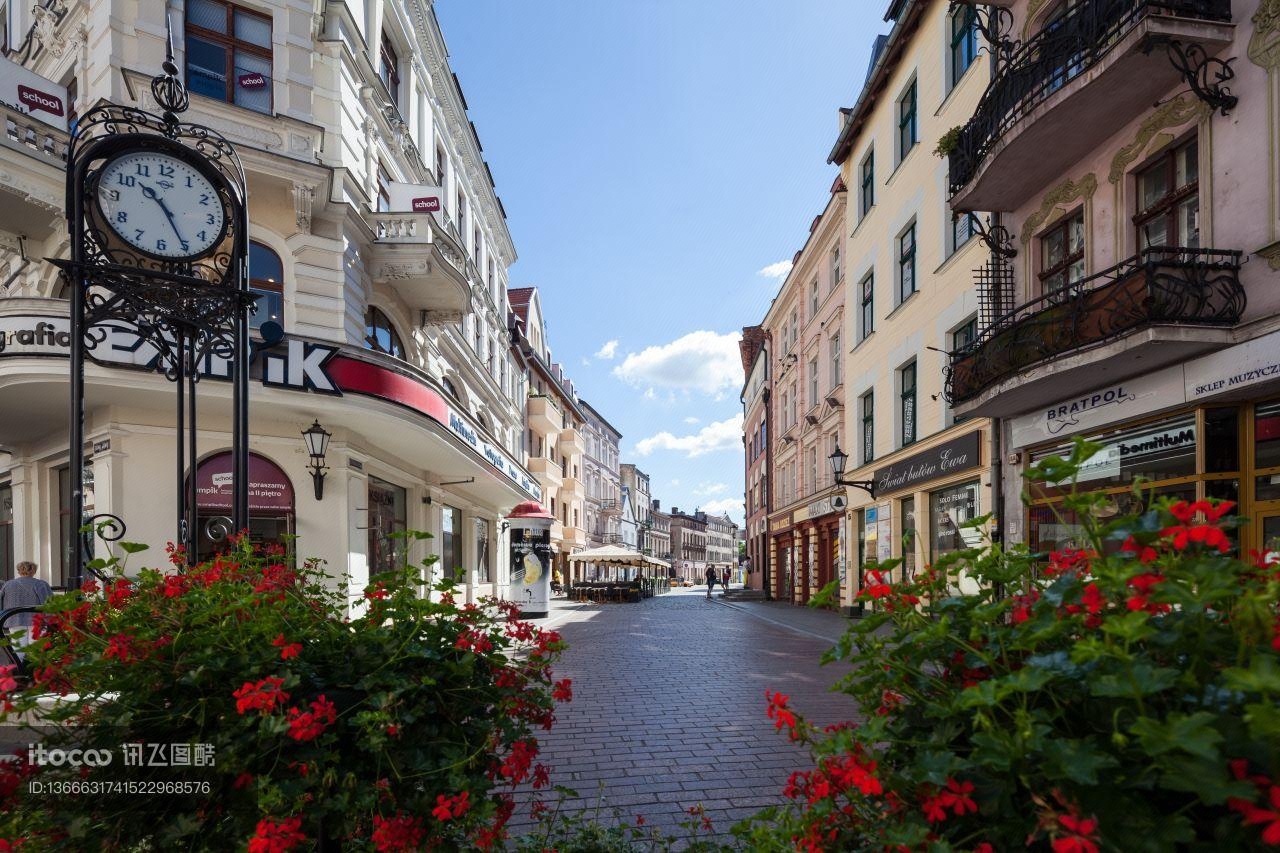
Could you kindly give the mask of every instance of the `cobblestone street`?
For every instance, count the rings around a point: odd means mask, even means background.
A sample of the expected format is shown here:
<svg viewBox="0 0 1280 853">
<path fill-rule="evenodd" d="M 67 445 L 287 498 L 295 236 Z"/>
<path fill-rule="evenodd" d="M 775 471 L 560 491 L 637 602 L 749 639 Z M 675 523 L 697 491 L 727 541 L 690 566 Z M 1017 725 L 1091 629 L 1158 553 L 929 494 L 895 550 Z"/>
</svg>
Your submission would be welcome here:
<svg viewBox="0 0 1280 853">
<path fill-rule="evenodd" d="M 566 807 L 592 810 L 600 803 L 602 819 L 615 809 L 628 821 L 642 814 L 647 824 L 669 830 L 687 816 L 687 808 L 701 803 L 719 833 L 761 808 L 778 802 L 788 773 L 805 766 L 806 754 L 789 743 L 765 716 L 765 689 L 789 693 L 793 706 L 820 725 L 848 717 L 849 701 L 826 690 L 844 668 L 818 665 L 820 655 L 841 632 L 846 621 L 833 614 L 764 603 L 730 604 L 705 598 L 705 588 L 693 588 L 629 605 L 566 605 L 553 612 L 548 625 L 561 631 L 570 647 L 555 674 L 573 679 L 574 699 L 560 714 L 556 728 L 543 739 L 543 759 L 553 770 L 553 782 L 575 789 L 582 797 Z"/>
</svg>

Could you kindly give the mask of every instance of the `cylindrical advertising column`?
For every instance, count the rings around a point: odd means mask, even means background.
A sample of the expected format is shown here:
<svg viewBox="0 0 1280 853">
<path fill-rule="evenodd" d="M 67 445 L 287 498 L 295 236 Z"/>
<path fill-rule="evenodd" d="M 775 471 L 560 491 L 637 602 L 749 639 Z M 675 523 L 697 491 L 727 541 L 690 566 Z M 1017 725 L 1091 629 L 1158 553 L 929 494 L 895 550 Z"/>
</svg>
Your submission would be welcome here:
<svg viewBox="0 0 1280 853">
<path fill-rule="evenodd" d="M 510 575 L 509 597 L 520 604 L 523 618 L 544 618 L 548 615 L 552 561 L 550 530 L 555 518 L 534 500 L 518 505 L 507 518 L 510 525 L 509 567 Z"/>
</svg>

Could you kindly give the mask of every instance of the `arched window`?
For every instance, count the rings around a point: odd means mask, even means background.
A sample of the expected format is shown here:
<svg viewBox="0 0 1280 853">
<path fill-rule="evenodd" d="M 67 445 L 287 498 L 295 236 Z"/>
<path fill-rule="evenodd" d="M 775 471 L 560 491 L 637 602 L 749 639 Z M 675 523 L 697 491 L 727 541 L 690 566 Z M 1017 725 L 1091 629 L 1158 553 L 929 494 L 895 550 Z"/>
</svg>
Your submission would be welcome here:
<svg viewBox="0 0 1280 853">
<path fill-rule="evenodd" d="M 448 377 L 444 377 L 443 380 L 443 385 L 446 392 L 449 396 L 455 400 L 460 400 L 460 398 L 456 387 Z"/>
<path fill-rule="evenodd" d="M 366 313 L 366 331 L 365 344 L 367 348 L 390 355 L 396 358 L 405 359 L 405 349 L 401 340 L 390 320 L 380 309 L 370 306 Z"/>
<path fill-rule="evenodd" d="M 249 248 L 249 262 L 250 288 L 257 296 L 250 319 L 250 329 L 258 329 L 264 322 L 271 321 L 283 325 L 283 266 L 279 255 L 264 244 L 256 241 L 251 241 Z"/>
</svg>

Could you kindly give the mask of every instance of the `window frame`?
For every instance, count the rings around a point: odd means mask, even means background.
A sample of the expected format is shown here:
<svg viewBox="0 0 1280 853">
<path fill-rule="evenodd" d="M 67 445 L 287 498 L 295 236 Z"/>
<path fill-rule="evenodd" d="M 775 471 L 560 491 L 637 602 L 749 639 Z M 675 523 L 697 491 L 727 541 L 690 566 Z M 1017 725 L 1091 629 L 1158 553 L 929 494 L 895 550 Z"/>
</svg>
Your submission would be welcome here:
<svg viewBox="0 0 1280 853">
<path fill-rule="evenodd" d="M 365 335 L 363 343 L 365 348 L 407 362 L 407 351 L 402 338 L 390 317 L 378 307 L 373 305 L 367 305 L 365 315 Z M 385 323 L 385 328 L 389 333 L 391 344 L 391 350 L 383 348 L 371 335 L 370 328 L 376 331 L 381 327 L 374 322 L 380 317 Z M 390 351 L 398 347 L 400 354 Z"/>
<path fill-rule="evenodd" d="M 869 271 L 860 282 L 860 303 L 861 313 L 860 317 L 862 325 L 860 332 L 860 341 L 865 340 L 875 331 L 874 302 L 874 271 Z"/>
<path fill-rule="evenodd" d="M 867 153 L 860 164 L 861 174 L 860 197 L 860 217 L 865 218 L 875 205 L 875 175 L 874 156 L 875 152 L 873 146 Z"/>
<path fill-rule="evenodd" d="M 861 442 L 862 464 L 867 465 L 875 460 L 875 441 L 874 416 L 875 412 L 874 397 L 874 389 L 870 389 L 858 398 L 861 411 Z"/>
<path fill-rule="evenodd" d="M 206 0 L 213 5 L 222 6 L 226 12 L 226 33 L 221 33 L 190 22 L 190 17 L 184 14 L 183 42 L 184 52 L 184 79 L 190 80 L 190 51 L 186 43 L 191 34 L 226 49 L 227 57 L 224 69 L 226 77 L 223 102 L 256 112 L 261 111 L 236 103 L 235 97 L 238 78 L 235 72 L 235 58 L 237 50 L 243 50 L 268 61 L 272 70 L 267 85 L 268 105 L 264 115 L 274 115 L 274 52 L 272 48 L 258 45 L 235 37 L 235 14 L 239 12 L 266 21 L 270 30 L 270 39 L 274 39 L 274 21 L 272 16 L 225 0 Z M 196 93 L 206 97 L 213 97 L 198 92 Z"/>
<path fill-rule="evenodd" d="M 898 162 L 901 163 L 919 142 L 918 111 L 918 81 L 914 77 L 900 96 L 896 103 L 897 109 L 897 123 L 896 136 L 898 148 Z"/>
<path fill-rule="evenodd" d="M 833 390 L 842 384 L 842 359 L 840 333 L 837 332 L 831 336 L 829 343 L 830 352 L 831 384 L 831 389 Z"/>
<path fill-rule="evenodd" d="M 897 237 L 897 266 L 898 304 L 901 305 L 918 291 L 918 275 L 916 227 L 916 222 L 912 221 Z M 908 293 L 904 287 L 906 280 L 905 272 L 909 265 L 911 288 Z M 909 248 L 906 242 L 909 237 Z"/>
<path fill-rule="evenodd" d="M 1084 261 L 1087 251 L 1088 235 L 1085 228 L 1083 207 L 1079 207 L 1061 218 L 1038 236 L 1038 245 L 1041 269 L 1037 274 L 1042 296 L 1069 290 L 1076 282 L 1070 281 L 1069 274 L 1072 265 Z M 1062 260 L 1047 269 L 1044 264 L 1047 257 L 1046 244 L 1057 232 L 1062 232 L 1064 250 Z M 1070 226 L 1079 220 L 1082 237 L 1079 252 L 1070 252 Z M 1064 274 L 1063 285 L 1058 288 L 1047 288 L 1046 281 L 1060 274 Z M 1087 275 L 1087 269 L 1082 271 L 1081 280 Z"/>
<path fill-rule="evenodd" d="M 948 18 L 949 28 L 949 36 L 948 69 L 950 77 L 948 81 L 948 89 L 954 88 L 977 60 L 977 11 L 972 5 L 964 5 L 957 8 Z M 965 22 L 957 29 L 956 22 L 962 15 Z M 958 65 L 958 61 L 963 62 L 962 66 Z"/>
<path fill-rule="evenodd" d="M 912 446 L 918 439 L 918 407 L 917 403 L 918 373 L 916 359 L 912 360 L 898 369 L 899 393 L 899 429 L 900 447 Z"/>
<path fill-rule="evenodd" d="M 978 234 L 979 221 L 976 214 L 969 212 L 952 215 L 950 222 L 949 235 L 950 245 L 948 254 L 954 254 L 966 245 Z M 966 235 L 963 240 L 959 239 L 959 229 L 961 222 L 966 224 Z"/>
<path fill-rule="evenodd" d="M 1135 213 L 1132 218 L 1135 231 L 1135 245 L 1139 251 L 1157 247 L 1145 247 L 1143 229 L 1146 224 L 1162 218 L 1166 220 L 1166 235 L 1172 234 L 1175 242 L 1171 244 L 1166 240 L 1165 246 L 1180 248 L 1193 248 L 1182 244 L 1188 242 L 1178 234 L 1178 211 L 1186 201 L 1194 196 L 1197 200 L 1197 213 L 1199 209 L 1199 155 L 1198 136 L 1194 136 L 1179 143 L 1169 146 L 1143 168 L 1134 172 L 1135 186 L 1135 204 L 1141 203 L 1143 177 L 1161 168 L 1165 168 L 1168 191 L 1148 207 Z M 1177 186 L 1178 157 L 1184 151 L 1194 146 L 1197 153 L 1197 164 L 1196 179 L 1181 187 Z"/>
<path fill-rule="evenodd" d="M 278 294 L 280 299 L 280 324 L 284 326 L 284 291 L 283 287 L 284 267 L 283 260 L 278 252 L 263 241 L 251 239 L 248 256 L 249 290 L 268 294 Z M 270 253 L 274 258 L 279 267 L 281 280 L 277 282 L 267 278 L 255 277 L 252 261 L 253 255 L 253 249 L 255 245 Z M 251 313 L 249 320 L 251 331 L 260 328 L 261 322 L 254 326 L 255 313 Z"/>
<path fill-rule="evenodd" d="M 843 278 L 842 255 L 839 240 L 832 247 L 829 253 L 829 260 L 831 280 L 830 290 L 834 291 L 836 287 L 840 284 Z"/>
<path fill-rule="evenodd" d="M 378 76 L 385 88 L 392 104 L 398 109 L 400 104 L 400 82 L 399 67 L 400 59 L 389 33 L 383 29 L 379 46 L 379 55 Z"/>
</svg>

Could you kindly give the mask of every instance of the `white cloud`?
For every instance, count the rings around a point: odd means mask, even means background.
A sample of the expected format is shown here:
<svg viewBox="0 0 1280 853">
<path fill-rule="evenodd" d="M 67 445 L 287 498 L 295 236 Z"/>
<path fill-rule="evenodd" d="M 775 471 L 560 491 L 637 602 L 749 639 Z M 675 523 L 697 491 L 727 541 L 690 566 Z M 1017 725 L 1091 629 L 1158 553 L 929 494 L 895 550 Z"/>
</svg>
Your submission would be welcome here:
<svg viewBox="0 0 1280 853">
<path fill-rule="evenodd" d="M 636 446 L 636 454 L 646 456 L 656 450 L 671 450 L 684 452 L 689 459 L 717 451 L 741 449 L 742 437 L 743 415 L 740 413 L 729 419 L 709 424 L 695 434 L 680 436 L 664 431 L 639 441 Z"/>
<path fill-rule="evenodd" d="M 594 353 L 594 357 L 608 360 L 615 359 L 619 342 L 615 339 L 609 341 L 602 345 L 598 351 Z"/>
<path fill-rule="evenodd" d="M 783 260 L 768 265 L 758 271 L 757 275 L 770 279 L 779 280 L 785 278 L 790 271 L 793 265 L 791 260 Z"/>
<path fill-rule="evenodd" d="M 692 416 L 684 418 L 684 423 L 690 425 L 695 425 L 701 422 L 699 418 Z"/>
<path fill-rule="evenodd" d="M 725 483 L 712 483 L 704 482 L 694 489 L 692 493 L 694 497 L 708 497 L 727 491 L 728 487 Z"/>
<path fill-rule="evenodd" d="M 743 377 L 738 345 L 742 335 L 737 332 L 722 334 L 710 331 L 695 331 L 667 344 L 649 347 L 638 353 L 629 353 L 613 372 L 616 377 L 637 388 L 662 387 L 714 395 L 726 389 L 735 389 L 742 383 Z"/>
<path fill-rule="evenodd" d="M 745 504 L 743 498 L 724 498 L 700 505 L 698 508 L 702 511 L 711 515 L 719 515 L 727 513 L 740 523 L 745 519 Z"/>
</svg>

